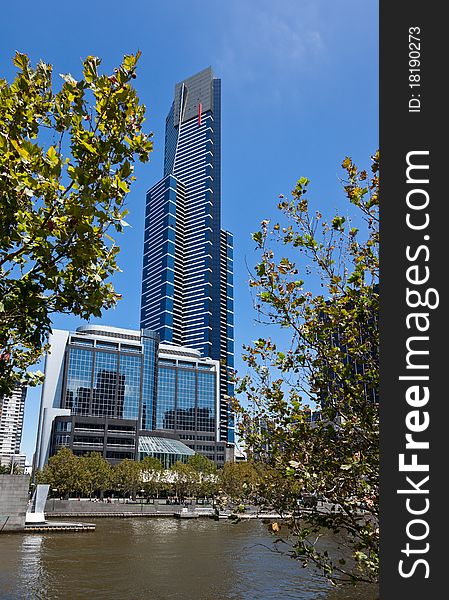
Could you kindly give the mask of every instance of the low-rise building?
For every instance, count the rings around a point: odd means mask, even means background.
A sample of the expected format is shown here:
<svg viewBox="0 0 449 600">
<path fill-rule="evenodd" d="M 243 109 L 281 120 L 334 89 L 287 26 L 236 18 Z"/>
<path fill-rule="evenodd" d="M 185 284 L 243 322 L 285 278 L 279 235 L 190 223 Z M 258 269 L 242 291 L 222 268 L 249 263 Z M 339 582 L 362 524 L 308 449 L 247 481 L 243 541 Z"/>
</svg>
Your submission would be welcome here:
<svg viewBox="0 0 449 600">
<path fill-rule="evenodd" d="M 200 452 L 219 465 L 229 458 L 228 444 L 220 442 L 219 415 L 220 406 L 219 389 L 220 366 L 218 361 L 202 358 L 199 351 L 173 345 L 160 344 L 158 334 L 148 329 L 138 331 L 99 325 L 80 326 L 75 332 L 54 330 L 50 337 L 50 349 L 46 357 L 45 378 L 42 393 L 34 468 L 42 469 L 49 457 L 63 447 L 69 447 L 76 456 L 98 451 L 111 462 L 118 462 L 126 458 L 137 459 L 145 455 L 163 454 L 164 447 L 169 449 L 163 463 L 170 462 L 176 453 L 185 461 L 193 452 Z M 172 452 L 174 444 L 180 452 Z"/>
</svg>

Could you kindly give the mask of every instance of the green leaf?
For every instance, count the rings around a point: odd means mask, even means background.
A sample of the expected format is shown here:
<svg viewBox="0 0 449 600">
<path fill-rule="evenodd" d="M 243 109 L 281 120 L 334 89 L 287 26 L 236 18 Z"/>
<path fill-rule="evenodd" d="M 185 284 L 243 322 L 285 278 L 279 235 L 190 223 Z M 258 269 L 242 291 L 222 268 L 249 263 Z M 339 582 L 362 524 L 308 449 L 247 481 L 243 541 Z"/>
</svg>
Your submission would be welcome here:
<svg viewBox="0 0 449 600">
<path fill-rule="evenodd" d="M 79 142 L 80 144 L 90 152 L 90 153 L 95 154 L 97 153 L 96 149 L 90 144 L 81 138 L 80 137 Z"/>
<path fill-rule="evenodd" d="M 27 55 L 19 52 L 16 52 L 15 56 L 13 60 L 14 65 L 18 67 L 23 71 L 28 67 L 29 63 L 29 59 Z"/>
</svg>

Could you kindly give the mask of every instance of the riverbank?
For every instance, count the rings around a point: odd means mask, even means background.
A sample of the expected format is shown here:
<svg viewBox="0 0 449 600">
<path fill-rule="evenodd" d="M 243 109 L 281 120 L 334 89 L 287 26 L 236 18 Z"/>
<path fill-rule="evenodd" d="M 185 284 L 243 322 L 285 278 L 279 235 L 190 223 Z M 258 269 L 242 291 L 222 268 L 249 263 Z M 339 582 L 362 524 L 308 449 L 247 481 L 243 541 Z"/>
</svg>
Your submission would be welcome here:
<svg viewBox="0 0 449 600">
<path fill-rule="evenodd" d="M 109 517 L 113 518 L 140 517 L 169 517 L 178 516 L 186 507 L 188 512 L 200 517 L 207 517 L 218 516 L 212 504 L 191 502 L 183 503 L 169 502 L 165 499 L 157 499 L 144 502 L 121 499 L 108 499 L 103 501 L 73 498 L 66 500 L 52 498 L 47 500 L 45 507 L 45 515 L 50 518 L 91 517 Z M 274 511 L 263 511 L 256 507 L 247 507 L 244 512 L 237 515 L 241 519 L 277 519 L 288 518 L 288 514 L 282 517 Z M 306 518 L 308 513 L 313 510 L 317 510 L 323 513 L 333 514 L 339 512 L 339 507 L 329 503 L 320 501 L 315 509 L 301 506 L 296 514 L 300 514 Z M 226 519 L 235 514 L 231 509 L 219 511 L 218 518 Z M 365 514 L 361 510 L 360 515 Z"/>
<path fill-rule="evenodd" d="M 47 519 L 74 518 L 129 518 L 152 517 L 156 518 L 169 517 L 175 517 L 186 513 L 182 509 L 187 508 L 187 514 L 199 518 L 210 518 L 216 516 L 216 510 L 210 505 L 194 504 L 167 504 L 165 500 L 155 500 L 150 503 L 128 502 L 116 500 L 110 501 L 96 502 L 84 499 L 80 500 L 74 499 L 64 500 L 48 499 L 45 508 L 45 514 Z M 280 517 L 277 513 L 269 512 L 260 512 L 255 509 L 250 509 L 246 512 L 239 514 L 240 519 L 279 519 Z M 218 519 L 228 519 L 233 513 L 229 511 L 219 511 Z"/>
</svg>

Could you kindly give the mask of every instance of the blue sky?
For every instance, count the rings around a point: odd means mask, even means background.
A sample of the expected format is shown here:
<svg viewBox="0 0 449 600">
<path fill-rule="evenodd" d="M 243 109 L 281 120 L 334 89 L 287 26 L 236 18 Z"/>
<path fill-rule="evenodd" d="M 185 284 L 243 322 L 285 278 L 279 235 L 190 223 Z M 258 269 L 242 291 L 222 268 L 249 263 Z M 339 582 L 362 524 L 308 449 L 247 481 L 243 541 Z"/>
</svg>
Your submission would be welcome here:
<svg viewBox="0 0 449 600">
<path fill-rule="evenodd" d="M 141 101 L 147 105 L 147 129 L 154 132 L 154 150 L 149 164 L 136 166 L 137 179 L 128 198 L 130 227 L 119 240 L 122 250 L 118 260 L 124 272 L 114 278 L 115 287 L 124 295 L 119 307 L 104 314 L 103 323 L 136 329 L 139 325 L 141 263 L 145 191 L 162 176 L 165 117 L 172 103 L 174 84 L 211 64 L 216 76 L 222 78 L 222 226 L 235 234 L 235 285 L 236 365 L 241 367 L 241 346 L 262 335 L 274 335 L 255 322 L 246 269 L 258 262 L 251 235 L 263 218 L 277 218 L 276 200 L 280 193 L 288 195 L 301 175 L 310 178 L 310 195 L 323 212 L 346 209 L 339 179 L 341 161 L 347 154 L 365 167 L 378 144 L 378 0 L 196 0 L 136 1 L 128 4 L 118 0 L 65 3 L 48 0 L 45 4 L 29 1 L 2 4 L 2 35 L 0 39 L 0 77 L 13 78 L 14 70 L 11 59 L 17 49 L 30 55 L 33 62 L 41 59 L 54 65 L 54 74 L 70 72 L 76 79 L 81 69 L 81 59 L 90 54 L 102 57 L 105 70 L 111 71 L 126 53 L 142 50 L 135 82 Z M 40 388 L 28 392 L 22 447 L 30 460 L 34 450 Z M 69 316 L 54 316 L 55 328 L 73 329 L 81 323 Z"/>
</svg>

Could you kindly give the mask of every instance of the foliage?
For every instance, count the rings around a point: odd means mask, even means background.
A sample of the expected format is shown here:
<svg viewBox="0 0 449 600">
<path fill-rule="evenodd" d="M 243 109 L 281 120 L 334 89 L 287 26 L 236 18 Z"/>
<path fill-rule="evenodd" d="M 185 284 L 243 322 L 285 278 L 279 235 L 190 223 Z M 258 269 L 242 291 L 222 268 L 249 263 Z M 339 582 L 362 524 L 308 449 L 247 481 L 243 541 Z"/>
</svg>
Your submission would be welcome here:
<svg viewBox="0 0 449 600">
<path fill-rule="evenodd" d="M 23 474 L 23 469 L 18 463 L 14 462 L 14 457 L 12 457 L 9 465 L 1 465 L 0 463 L 0 474 L 15 474 L 13 475 Z"/>
<path fill-rule="evenodd" d="M 178 461 L 171 467 L 170 472 L 171 487 L 174 495 L 178 497 L 182 503 L 186 497 L 214 497 L 218 490 L 218 486 L 217 467 L 213 462 L 203 455 L 197 453 L 189 457 L 187 463 Z"/>
<path fill-rule="evenodd" d="M 112 481 L 112 469 L 110 464 L 99 452 L 92 452 L 78 458 L 80 474 L 80 479 L 82 487 L 82 491 L 91 497 L 96 492 L 100 492 L 101 496 L 104 492 L 104 491 L 110 488 Z"/>
<path fill-rule="evenodd" d="M 163 484 L 163 475 L 164 471 L 163 466 L 160 460 L 151 456 L 146 456 L 140 461 L 140 465 L 142 484 L 142 488 L 144 489 L 147 496 L 151 496 L 156 495 L 158 498 L 161 487 Z"/>
<path fill-rule="evenodd" d="M 80 460 L 72 453 L 70 449 L 63 447 L 54 455 L 49 458 L 48 464 L 44 467 L 42 471 L 36 474 L 37 483 L 44 483 L 49 484 L 51 490 L 57 490 L 58 495 L 62 497 L 68 496 L 72 492 L 81 492 L 83 485 L 81 479 Z"/>
<path fill-rule="evenodd" d="M 102 310 L 114 306 L 119 298 L 108 278 L 119 269 L 115 260 L 119 249 L 110 233 L 122 231 L 126 225 L 124 203 L 132 181 L 134 160 L 147 161 L 152 147 L 151 136 L 142 132 L 145 110 L 132 85 L 140 52 L 124 57 L 122 64 L 109 76 L 99 73 L 100 59 L 89 55 L 83 62 L 83 77 L 77 81 L 70 74 L 61 75 L 63 82 L 60 91 L 53 90 L 52 65 L 40 61 L 34 69 L 26 54 L 16 53 L 14 63 L 18 70 L 15 80 L 10 84 L 0 78 L 0 394 L 10 392 L 18 380 L 34 385 L 42 380 L 42 374 L 26 373 L 27 368 L 37 362 L 45 350 L 45 341 L 51 329 L 51 313 L 67 312 L 85 319 L 101 315 Z"/>
<path fill-rule="evenodd" d="M 141 468 L 139 462 L 129 459 L 125 459 L 113 467 L 113 487 L 125 495 L 131 494 L 134 498 L 138 490 L 140 490 L 142 482 L 141 477 Z"/>
<path fill-rule="evenodd" d="M 187 464 L 192 467 L 197 474 L 197 478 L 193 490 L 194 495 L 197 497 L 214 497 L 218 491 L 219 485 L 218 486 L 217 468 L 214 462 L 203 455 L 197 453 L 189 457 Z"/>
<path fill-rule="evenodd" d="M 290 527 L 293 543 L 291 554 L 305 565 L 311 563 L 319 567 L 333 581 L 376 580 L 378 572 L 378 480 L 379 476 L 378 359 L 378 153 L 373 158 L 371 175 L 357 167 L 349 157 L 342 164 L 346 172 L 344 191 L 361 223 L 361 229 L 354 227 L 350 220 L 339 214 L 326 221 L 320 212 L 313 213 L 308 200 L 308 179 L 300 178 L 290 201 L 282 197 L 278 205 L 288 222 L 284 224 L 263 221 L 260 231 L 252 235 L 262 256 L 250 284 L 257 293 L 257 308 L 262 319 L 284 329 L 285 349 L 270 339 L 260 339 L 246 348 L 245 359 L 252 373 L 240 380 L 239 392 L 246 394 L 250 409 L 235 403 L 240 415 L 240 432 L 246 442 L 249 455 L 266 462 L 270 468 L 258 489 L 264 502 L 291 516 Z M 324 532 L 332 532 L 350 546 L 351 560 L 347 563 L 339 549 L 333 556 L 322 550 L 316 540 Z M 331 511 L 326 513 L 317 498 L 326 498 Z M 272 247 L 281 244 L 283 256 L 278 259 Z M 312 268 L 319 276 L 320 287 L 313 285 Z M 306 501 L 297 517 L 298 502 Z M 289 482 L 286 486 L 278 485 L 283 477 Z M 319 409 L 312 420 L 312 405 Z"/>
<path fill-rule="evenodd" d="M 173 485 L 173 491 L 182 503 L 186 499 L 184 498 L 194 495 L 196 486 L 198 482 L 198 474 L 192 466 L 178 460 L 170 469 L 173 477 L 172 481 Z"/>
<path fill-rule="evenodd" d="M 229 462 L 225 463 L 219 474 L 219 480 L 221 489 L 228 498 L 234 503 L 239 504 L 250 503 L 254 502 L 256 489 L 259 479 L 258 469 L 254 463 L 253 462 Z"/>
<path fill-rule="evenodd" d="M 217 468 L 214 462 L 209 459 L 205 456 L 198 453 L 193 454 L 195 455 L 190 456 L 187 462 L 196 472 L 202 475 L 211 475 L 216 473 Z"/>
<path fill-rule="evenodd" d="M 186 464 L 178 460 L 169 470 L 165 470 L 161 462 L 156 458 L 148 456 L 139 461 L 126 459 L 113 466 L 98 453 L 93 452 L 82 456 L 76 456 L 67 448 L 61 448 L 49 461 L 42 471 L 36 474 L 37 483 L 49 483 L 51 488 L 56 490 L 63 496 L 75 493 L 89 496 L 101 494 L 106 490 L 112 490 L 123 496 L 131 495 L 135 497 L 142 488 L 146 495 L 159 497 L 160 491 L 166 491 L 183 501 L 188 497 L 214 497 L 218 492 L 222 481 L 215 464 L 207 458 L 201 455 L 192 456 Z M 234 484 L 236 491 L 239 484 L 244 490 L 234 494 L 237 498 L 250 498 L 246 484 L 249 479 L 248 472 L 257 477 L 255 467 L 238 467 L 241 473 L 246 472 Z M 255 489 L 253 483 L 251 489 Z"/>
</svg>

